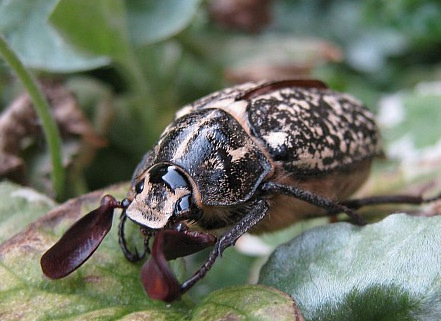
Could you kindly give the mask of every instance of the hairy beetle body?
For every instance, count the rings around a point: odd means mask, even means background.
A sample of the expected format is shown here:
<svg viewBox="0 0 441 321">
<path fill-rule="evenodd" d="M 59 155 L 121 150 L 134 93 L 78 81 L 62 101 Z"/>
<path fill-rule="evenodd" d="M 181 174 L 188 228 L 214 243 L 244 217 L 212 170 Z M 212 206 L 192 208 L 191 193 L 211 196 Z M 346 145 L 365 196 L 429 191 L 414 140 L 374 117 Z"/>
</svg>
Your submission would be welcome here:
<svg viewBox="0 0 441 321">
<path fill-rule="evenodd" d="M 104 197 L 100 206 L 75 223 L 56 244 L 43 255 L 41 263 L 44 274 L 51 278 L 62 278 L 78 268 L 92 255 L 110 229 L 114 209 L 123 209 L 119 226 L 119 242 L 126 258 L 133 262 L 143 257 L 129 250 L 124 234 L 125 223 L 128 218 L 139 224 L 145 237 L 145 253 L 151 253 L 151 257 L 142 267 L 141 280 L 150 298 L 169 302 L 178 299 L 210 270 L 217 257 L 246 232 L 266 232 L 286 227 L 302 218 L 333 213 L 344 212 L 357 224 L 365 223 L 354 210 L 367 205 L 387 203 L 402 203 L 419 204 L 440 199 L 441 195 L 430 198 L 402 195 L 347 200 L 367 178 L 373 158 L 382 155 L 380 136 L 372 115 L 360 102 L 350 96 L 327 89 L 322 82 L 310 80 L 287 80 L 271 82 L 248 83 L 218 91 L 182 108 L 162 134 L 157 144 L 144 157 L 134 172 L 131 188 L 126 199 L 119 201 L 110 196 Z M 199 251 L 209 246 L 213 247 L 205 263 L 188 279 L 180 285 L 168 266 L 167 261 Z M 149 241 L 152 236 L 154 240 L 150 251 Z"/>
<path fill-rule="evenodd" d="M 265 87 L 265 83 L 247 83 L 214 93 L 182 108 L 176 115 L 175 119 L 166 129 L 153 149 L 145 158 L 135 174 L 133 181 L 134 186 L 153 164 L 169 162 L 182 168 L 193 182 L 195 201 L 202 213 L 196 222 L 198 227 L 206 230 L 221 229 L 237 222 L 246 210 L 246 202 L 250 200 L 262 182 L 271 181 L 296 186 L 337 201 L 346 199 L 358 189 L 368 176 L 371 160 L 381 154 L 380 138 L 372 114 L 359 101 L 348 95 L 322 88 L 307 88 L 287 86 L 272 88 Z M 270 207 L 267 217 L 251 231 L 256 232 L 270 231 L 285 227 L 306 216 L 323 215 L 325 211 L 303 201 L 280 195 L 269 197 Z M 130 207 L 127 212 L 130 218 Z"/>
</svg>

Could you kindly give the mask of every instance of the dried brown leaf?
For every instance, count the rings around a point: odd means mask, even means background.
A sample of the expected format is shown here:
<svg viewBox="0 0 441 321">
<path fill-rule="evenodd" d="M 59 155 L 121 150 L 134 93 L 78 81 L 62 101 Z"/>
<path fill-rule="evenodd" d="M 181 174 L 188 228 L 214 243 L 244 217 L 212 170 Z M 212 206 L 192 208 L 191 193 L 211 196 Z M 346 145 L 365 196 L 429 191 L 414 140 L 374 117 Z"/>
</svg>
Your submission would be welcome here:
<svg viewBox="0 0 441 321">
<path fill-rule="evenodd" d="M 210 18 L 223 27 L 231 29 L 237 29 L 249 32 L 256 33 L 262 30 L 265 26 L 269 24 L 271 20 L 271 8 L 272 0 L 215 0 L 210 3 L 209 8 Z"/>
<path fill-rule="evenodd" d="M 26 183 L 26 161 L 23 155 L 25 150 L 31 146 L 40 143 L 43 133 L 40 122 L 28 94 L 23 94 L 18 97 L 4 110 L 0 116 L 0 178 L 7 178 L 20 183 Z M 77 153 L 84 144 L 95 149 L 104 146 L 106 141 L 96 133 L 92 126 L 79 107 L 73 94 L 64 87 L 60 82 L 48 81 L 42 85 L 42 89 L 48 100 L 52 112 L 60 131 L 64 141 L 69 140 L 73 140 L 76 146 L 74 149 Z M 67 164 L 70 160 L 65 158 L 64 163 Z M 47 167 L 45 171 L 51 171 Z"/>
</svg>

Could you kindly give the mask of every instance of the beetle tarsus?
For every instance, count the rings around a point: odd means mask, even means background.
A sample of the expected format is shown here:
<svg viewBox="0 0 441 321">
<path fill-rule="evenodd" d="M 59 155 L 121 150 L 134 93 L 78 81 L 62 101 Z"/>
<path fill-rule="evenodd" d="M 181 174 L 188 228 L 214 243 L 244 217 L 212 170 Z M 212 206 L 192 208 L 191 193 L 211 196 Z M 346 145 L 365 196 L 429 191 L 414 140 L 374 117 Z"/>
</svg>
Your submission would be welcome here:
<svg viewBox="0 0 441 321">
<path fill-rule="evenodd" d="M 405 195 L 383 195 L 350 200 L 342 201 L 341 204 L 351 209 L 358 209 L 362 207 L 374 205 L 391 204 L 404 204 L 419 205 L 436 201 L 441 199 L 441 193 L 433 197 L 425 198 L 421 196 Z"/>
<path fill-rule="evenodd" d="M 433 197 L 429 198 L 422 198 L 422 200 L 421 204 L 425 203 L 429 203 L 434 202 L 441 199 L 441 193 Z"/>
</svg>

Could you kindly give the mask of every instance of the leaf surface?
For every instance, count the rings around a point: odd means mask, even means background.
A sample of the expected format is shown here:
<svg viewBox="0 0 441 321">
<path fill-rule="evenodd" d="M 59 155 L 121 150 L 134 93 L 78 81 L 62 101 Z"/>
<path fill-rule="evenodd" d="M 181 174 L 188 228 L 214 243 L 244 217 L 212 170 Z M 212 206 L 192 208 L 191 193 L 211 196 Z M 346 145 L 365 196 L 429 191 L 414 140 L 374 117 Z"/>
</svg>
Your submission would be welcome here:
<svg viewBox="0 0 441 321">
<path fill-rule="evenodd" d="M 206 321 L 211 320 L 257 320 L 261 321 L 284 320 L 294 320 L 299 321 L 303 320 L 299 311 L 290 297 L 284 293 L 273 288 L 260 285 L 242 286 L 228 287 L 214 292 L 209 295 L 196 307 L 191 316 L 191 320 L 202 320 Z"/>
<path fill-rule="evenodd" d="M 441 315 L 441 272 L 441 236 L 439 232 L 441 217 L 414 217 L 403 214 L 394 214 L 380 222 L 363 227 L 359 227 L 344 223 L 328 225 L 310 230 L 281 246 L 272 254 L 266 265 L 262 268 L 259 283 L 275 287 L 291 295 L 297 302 L 306 320 L 427 320 L 434 316 Z"/>
<path fill-rule="evenodd" d="M 294 320 L 293 302 L 291 298 L 277 290 L 266 287 L 244 285 L 224 289 L 209 296 L 205 301 L 195 305 L 191 300 L 191 295 L 186 294 L 180 301 L 166 303 L 149 299 L 144 290 L 140 278 L 140 273 L 143 261 L 134 264 L 127 261 L 119 248 L 117 235 L 118 215 L 116 211 L 112 228 L 97 250 L 86 263 L 67 277 L 59 280 L 50 280 L 43 275 L 40 265 L 40 258 L 68 229 L 76 221 L 85 214 L 98 207 L 102 196 L 112 194 L 118 199 L 123 199 L 128 188 L 127 184 L 111 186 L 107 189 L 89 193 L 60 205 L 28 226 L 19 224 L 16 232 L 23 231 L 6 240 L 0 246 L 0 314 L 2 320 L 131 320 L 187 320 L 191 317 L 198 321 L 200 315 L 205 315 L 205 320 L 217 320 L 221 316 L 237 316 L 243 319 L 252 320 L 265 319 L 277 311 L 277 318 L 281 320 Z M 213 276 L 226 278 L 227 282 L 221 279 L 213 286 L 208 282 L 201 281 L 195 287 L 203 288 L 209 293 L 213 288 L 220 287 L 219 283 L 232 284 L 235 278 L 243 285 L 243 277 L 239 277 L 237 270 L 222 268 L 222 264 L 229 264 L 228 257 L 235 251 L 231 250 L 217 264 Z M 23 212 L 19 206 L 15 207 L 15 202 L 21 202 L 20 198 L 10 198 L 10 209 L 0 211 L 0 221 L 5 222 L 13 216 L 15 222 L 19 221 Z M 139 250 L 143 240 L 137 226 L 128 221 L 126 233 L 129 246 L 133 247 L 133 242 L 137 242 Z M 182 259 L 169 261 L 171 268 L 177 279 L 182 281 L 185 270 Z M 0 188 L 4 188 L 4 183 L 0 183 Z"/>
<path fill-rule="evenodd" d="M 54 0 L 37 0 L 33 1 L 21 0 L 8 1 L 4 0 L 0 0 L 0 32 L 3 32 L 9 44 L 27 66 L 34 68 L 55 72 L 67 72 L 93 69 L 108 64 L 110 60 L 105 57 L 94 57 L 83 52 L 79 52 L 64 40 L 52 27 L 48 22 L 48 18 L 58 1 Z"/>
</svg>

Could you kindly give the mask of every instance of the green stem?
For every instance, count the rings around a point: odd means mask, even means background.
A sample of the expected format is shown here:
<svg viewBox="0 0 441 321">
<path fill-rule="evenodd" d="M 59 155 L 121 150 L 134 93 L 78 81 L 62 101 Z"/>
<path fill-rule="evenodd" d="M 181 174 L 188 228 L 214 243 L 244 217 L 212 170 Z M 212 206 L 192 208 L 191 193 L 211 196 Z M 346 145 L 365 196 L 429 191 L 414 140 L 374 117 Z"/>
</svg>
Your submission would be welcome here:
<svg viewBox="0 0 441 321">
<path fill-rule="evenodd" d="M 8 45 L 3 35 L 0 34 L 0 55 L 10 66 L 25 87 L 33 103 L 35 109 L 42 123 L 44 134 L 48 144 L 52 162 L 53 169 L 52 174 L 52 182 L 54 191 L 56 195 L 57 199 L 61 199 L 63 195 L 65 175 L 62 160 L 61 141 L 59 131 L 54 119 L 51 115 L 50 108 L 44 96 L 32 74 L 28 71 L 16 55 Z"/>
</svg>

